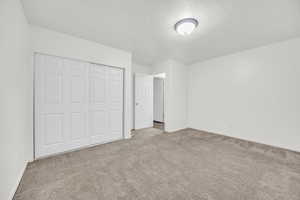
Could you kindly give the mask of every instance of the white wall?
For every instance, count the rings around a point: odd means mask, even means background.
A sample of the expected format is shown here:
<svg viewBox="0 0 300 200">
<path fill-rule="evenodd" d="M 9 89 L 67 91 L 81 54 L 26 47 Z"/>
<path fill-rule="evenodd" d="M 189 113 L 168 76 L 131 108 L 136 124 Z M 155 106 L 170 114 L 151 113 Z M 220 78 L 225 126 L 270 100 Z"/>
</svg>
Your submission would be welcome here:
<svg viewBox="0 0 300 200">
<path fill-rule="evenodd" d="M 186 66 L 181 63 L 174 60 L 168 60 L 157 64 L 153 66 L 153 74 L 164 73 L 166 74 L 165 83 L 165 97 L 164 102 L 165 100 L 164 106 L 165 112 L 165 129 L 167 132 L 171 132 L 186 128 L 187 126 L 187 115 L 186 117 L 187 109 L 187 71 Z"/>
<path fill-rule="evenodd" d="M 132 74 L 137 73 L 148 74 L 152 74 L 152 70 L 151 66 L 143 65 L 133 62 L 132 65 Z"/>
<path fill-rule="evenodd" d="M 188 126 L 194 128 L 204 130 L 249 140 L 300 151 L 300 92 L 299 88 L 300 84 L 300 39 L 294 39 L 288 41 L 246 51 L 194 64 L 189 68 L 188 99 Z"/>
<path fill-rule="evenodd" d="M 169 99 L 168 103 L 171 104 L 170 113 L 169 119 L 171 123 L 170 126 L 170 130 L 176 131 L 187 127 L 187 73 L 187 66 L 186 66 L 179 62 L 173 61 L 171 61 L 171 67 L 172 65 L 171 72 L 170 81 L 170 85 L 169 89 L 171 90 L 171 99 Z"/>
<path fill-rule="evenodd" d="M 131 53 L 124 51 L 105 46 L 98 43 L 78 38 L 68 35 L 48 30 L 43 28 L 32 26 L 31 29 L 32 37 L 33 51 L 46 54 L 87 61 L 102 64 L 110 66 L 115 66 L 120 67 L 125 69 L 125 117 L 124 121 L 125 131 L 125 137 L 128 138 L 130 137 L 131 120 L 131 114 L 132 98 L 131 91 L 132 87 L 131 82 L 132 78 L 131 65 Z"/>
<path fill-rule="evenodd" d="M 6 200 L 11 199 L 16 189 L 27 162 L 31 160 L 32 156 L 32 80 L 32 68 L 30 64 L 30 56 L 29 33 L 28 24 L 23 12 L 22 6 L 19 0 L 1 0 L 0 3 L 0 87 L 0 200 Z"/>
</svg>

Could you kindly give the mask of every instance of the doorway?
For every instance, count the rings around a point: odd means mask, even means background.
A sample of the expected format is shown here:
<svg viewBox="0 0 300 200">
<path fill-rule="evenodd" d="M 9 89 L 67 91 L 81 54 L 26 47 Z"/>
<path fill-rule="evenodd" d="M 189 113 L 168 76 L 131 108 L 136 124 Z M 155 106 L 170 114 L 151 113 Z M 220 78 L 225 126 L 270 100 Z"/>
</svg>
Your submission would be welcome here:
<svg viewBox="0 0 300 200">
<path fill-rule="evenodd" d="M 134 130 L 140 129 L 149 128 L 161 129 L 160 130 L 164 131 L 165 127 L 165 79 L 165 72 L 160 74 L 153 75 L 145 74 L 135 74 L 134 89 Z"/>
<path fill-rule="evenodd" d="M 165 99 L 164 95 L 165 91 L 165 82 L 164 84 L 165 74 L 163 73 L 161 74 L 154 75 L 153 84 L 153 127 L 159 129 L 164 130 L 165 119 L 164 109 L 165 111 Z"/>
</svg>

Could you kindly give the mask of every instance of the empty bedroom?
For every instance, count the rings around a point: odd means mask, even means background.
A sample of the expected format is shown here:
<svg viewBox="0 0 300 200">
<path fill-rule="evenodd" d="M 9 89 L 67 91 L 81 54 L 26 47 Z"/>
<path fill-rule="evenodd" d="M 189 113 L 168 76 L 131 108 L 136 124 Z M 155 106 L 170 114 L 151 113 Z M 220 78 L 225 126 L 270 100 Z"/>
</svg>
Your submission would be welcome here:
<svg viewBox="0 0 300 200">
<path fill-rule="evenodd" d="M 113 0 L 0 0 L 0 200 L 300 200 L 300 0 Z"/>
</svg>

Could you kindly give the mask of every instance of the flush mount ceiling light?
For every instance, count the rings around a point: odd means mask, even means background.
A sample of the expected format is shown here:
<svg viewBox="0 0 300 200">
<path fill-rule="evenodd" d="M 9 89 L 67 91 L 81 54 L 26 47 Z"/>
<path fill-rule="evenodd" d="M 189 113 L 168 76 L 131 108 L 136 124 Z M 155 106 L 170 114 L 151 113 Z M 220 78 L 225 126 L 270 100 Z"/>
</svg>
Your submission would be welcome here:
<svg viewBox="0 0 300 200">
<path fill-rule="evenodd" d="M 194 29 L 198 26 L 198 21 L 196 19 L 192 18 L 185 18 L 177 22 L 174 26 L 176 32 L 181 35 L 188 35 L 192 33 Z"/>
</svg>

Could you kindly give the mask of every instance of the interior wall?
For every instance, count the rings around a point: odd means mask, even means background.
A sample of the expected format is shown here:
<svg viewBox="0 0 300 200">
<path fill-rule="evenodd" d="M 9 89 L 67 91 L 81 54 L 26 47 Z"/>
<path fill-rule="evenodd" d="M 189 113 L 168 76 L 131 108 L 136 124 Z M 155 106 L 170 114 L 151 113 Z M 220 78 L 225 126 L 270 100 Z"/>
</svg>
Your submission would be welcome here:
<svg viewBox="0 0 300 200">
<path fill-rule="evenodd" d="M 152 70 L 151 66 L 143 65 L 133 62 L 132 65 L 132 74 L 137 73 L 148 74 L 152 74 Z"/>
<path fill-rule="evenodd" d="M 214 132 L 231 136 L 290 149 L 300 151 L 300 125 L 299 121 L 300 117 L 300 93 L 299 89 L 300 81 L 300 38 L 287 41 L 242 52 L 197 63 L 189 67 L 188 86 L 188 127 Z"/>
<path fill-rule="evenodd" d="M 1 0 L 0 3 L 0 87 L 0 199 L 7 200 L 12 198 L 25 168 L 27 162 L 31 160 L 32 156 L 32 98 L 32 69 L 30 61 L 29 27 L 26 19 L 24 15 L 22 6 L 19 0 Z"/>
<path fill-rule="evenodd" d="M 153 66 L 153 74 L 166 73 L 165 82 L 165 93 L 164 104 L 165 114 L 164 118 L 165 122 L 165 129 L 167 132 L 171 132 L 186 128 L 187 126 L 187 114 L 186 116 L 187 110 L 187 71 L 186 66 L 181 63 L 174 60 L 168 60 L 157 64 Z"/>
<path fill-rule="evenodd" d="M 131 121 L 132 103 L 132 97 L 131 92 L 132 86 L 131 57 L 131 53 L 117 49 L 105 46 L 98 43 L 82 39 L 68 35 L 49 30 L 39 27 L 35 26 L 31 26 L 31 33 L 32 37 L 33 51 L 50 55 L 58 56 L 92 62 L 95 63 L 119 67 L 125 69 L 125 75 L 124 84 L 125 88 L 124 111 L 124 122 L 125 138 L 130 138 Z"/>
<path fill-rule="evenodd" d="M 152 72 L 152 68 L 149 66 L 143 65 L 133 62 L 132 65 L 132 87 L 131 85 L 132 91 L 132 108 L 131 117 L 132 121 L 131 125 L 131 129 L 134 129 L 135 127 L 135 93 L 134 95 L 135 87 L 135 82 L 134 77 L 135 73 L 148 74 L 150 75 Z"/>
</svg>

